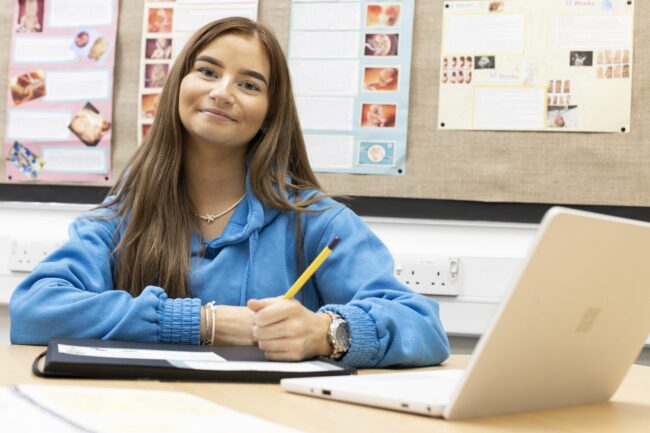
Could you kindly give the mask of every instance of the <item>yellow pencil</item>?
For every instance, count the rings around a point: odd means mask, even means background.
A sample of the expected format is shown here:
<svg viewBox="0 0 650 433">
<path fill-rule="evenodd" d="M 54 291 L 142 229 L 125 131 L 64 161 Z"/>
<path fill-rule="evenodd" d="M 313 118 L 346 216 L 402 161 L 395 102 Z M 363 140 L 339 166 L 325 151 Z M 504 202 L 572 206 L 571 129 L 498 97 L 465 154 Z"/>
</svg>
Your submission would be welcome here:
<svg viewBox="0 0 650 433">
<path fill-rule="evenodd" d="M 292 299 L 295 295 L 328 257 L 332 251 L 340 241 L 340 237 L 337 236 L 325 247 L 309 266 L 283 296 L 283 299 Z"/>
</svg>

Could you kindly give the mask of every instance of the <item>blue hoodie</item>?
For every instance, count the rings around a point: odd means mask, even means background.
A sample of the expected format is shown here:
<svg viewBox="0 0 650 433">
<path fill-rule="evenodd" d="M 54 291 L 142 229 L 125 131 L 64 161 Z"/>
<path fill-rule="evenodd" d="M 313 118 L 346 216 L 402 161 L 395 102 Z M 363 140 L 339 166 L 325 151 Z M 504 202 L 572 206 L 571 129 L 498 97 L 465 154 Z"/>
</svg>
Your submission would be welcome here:
<svg viewBox="0 0 650 433">
<path fill-rule="evenodd" d="M 162 287 L 148 286 L 137 298 L 124 291 L 114 290 L 112 272 L 115 264 L 111 252 L 118 219 L 103 220 L 87 216 L 111 216 L 111 210 L 96 210 L 80 217 L 70 225 L 68 242 L 44 260 L 14 291 L 10 304 L 12 344 L 46 344 L 51 337 L 95 338 L 147 342 L 199 344 L 201 305 L 213 300 L 218 304 L 245 306 L 248 299 L 281 296 L 299 275 L 295 248 L 295 214 L 267 207 L 257 199 L 247 183 L 247 196 L 234 213 L 220 237 L 202 243 L 197 235 L 192 242 L 191 298 L 169 299 Z M 439 319 L 437 303 L 408 289 L 394 278 L 392 257 L 384 245 L 351 210 L 328 198 L 308 207 L 321 212 L 303 214 L 302 220 L 304 265 L 308 265 L 336 235 L 342 241 L 295 298 L 311 311 L 335 311 L 349 323 L 352 344 L 341 362 L 356 367 L 417 366 L 442 363 L 449 355 L 448 341 Z"/>
</svg>

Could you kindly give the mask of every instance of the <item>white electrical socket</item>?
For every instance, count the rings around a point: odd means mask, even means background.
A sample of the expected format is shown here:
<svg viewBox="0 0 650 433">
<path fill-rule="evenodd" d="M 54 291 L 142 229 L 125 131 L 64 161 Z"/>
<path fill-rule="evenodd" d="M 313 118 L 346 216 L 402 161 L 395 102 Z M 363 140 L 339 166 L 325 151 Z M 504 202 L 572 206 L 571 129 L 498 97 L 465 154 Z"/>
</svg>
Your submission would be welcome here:
<svg viewBox="0 0 650 433">
<path fill-rule="evenodd" d="M 399 256 L 395 258 L 395 274 L 398 280 L 413 290 L 420 293 L 430 295 L 438 295 L 453 296 L 459 294 L 459 285 L 460 257 L 438 256 Z"/>
<path fill-rule="evenodd" d="M 47 256 L 56 249 L 62 245 L 62 242 L 49 240 L 35 240 L 22 239 L 20 240 L 12 240 L 9 259 L 9 270 L 17 272 L 30 272 Z"/>
</svg>

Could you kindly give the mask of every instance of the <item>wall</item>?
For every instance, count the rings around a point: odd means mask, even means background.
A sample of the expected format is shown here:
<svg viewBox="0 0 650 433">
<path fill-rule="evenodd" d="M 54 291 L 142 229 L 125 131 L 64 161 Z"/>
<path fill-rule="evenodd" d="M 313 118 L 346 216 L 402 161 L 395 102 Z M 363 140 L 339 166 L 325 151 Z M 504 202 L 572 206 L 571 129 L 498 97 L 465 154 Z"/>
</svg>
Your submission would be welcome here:
<svg viewBox="0 0 650 433">
<path fill-rule="evenodd" d="M 496 311 L 513 274 L 534 237 L 537 225 L 528 224 L 471 222 L 364 217 L 365 221 L 385 243 L 397 261 L 405 257 L 438 258 L 457 257 L 460 261 L 457 296 L 434 296 L 441 305 L 441 320 L 451 338 L 454 353 L 471 353 L 478 338 L 486 328 Z M 44 245 L 54 245 L 67 239 L 67 226 L 78 214 L 92 206 L 49 203 L 32 203 L 0 202 L 0 297 L 0 344 L 7 344 L 9 328 L 7 305 L 14 287 L 25 277 L 26 273 L 10 271 L 10 252 L 14 242 L 27 243 L 32 240 L 39 240 Z M 650 366 L 650 345 L 638 360 Z"/>
<path fill-rule="evenodd" d="M 442 33 L 442 11 L 446 0 L 421 0 L 415 2 L 414 40 L 410 88 L 407 163 L 405 176 L 322 174 L 318 176 L 326 191 L 343 195 L 531 203 L 551 203 L 636 206 L 650 206 L 647 186 L 650 182 L 650 141 L 650 110 L 645 109 L 650 93 L 650 26 L 645 25 L 650 19 L 650 1 L 634 1 L 636 12 L 631 130 L 624 134 L 598 134 L 466 131 L 438 130 L 437 125 L 440 42 Z M 136 147 L 137 93 L 141 31 L 144 0 L 120 1 L 119 33 L 117 39 L 113 120 L 112 183 Z M 259 20 L 273 28 L 285 49 L 287 46 L 291 0 L 259 0 Z M 13 0 L 4 0 L 0 9 L 0 82 L 7 83 L 9 51 Z M 7 85 L 0 88 L 0 135 L 4 136 L 5 101 Z M 9 182 L 4 173 L 4 164 L 0 164 L 0 183 Z"/>
</svg>

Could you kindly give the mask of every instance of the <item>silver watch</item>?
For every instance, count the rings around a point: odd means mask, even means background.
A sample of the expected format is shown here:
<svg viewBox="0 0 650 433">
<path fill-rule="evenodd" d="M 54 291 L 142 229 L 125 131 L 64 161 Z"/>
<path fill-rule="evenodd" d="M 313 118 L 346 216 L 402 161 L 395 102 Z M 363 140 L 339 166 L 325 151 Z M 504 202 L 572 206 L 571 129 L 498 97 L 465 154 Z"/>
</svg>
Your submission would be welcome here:
<svg viewBox="0 0 650 433">
<path fill-rule="evenodd" d="M 350 330 L 347 322 L 339 315 L 330 311 L 323 311 L 331 317 L 332 321 L 329 327 L 328 334 L 328 338 L 333 350 L 332 354 L 329 357 L 330 359 L 337 360 L 343 357 L 347 352 L 350 346 L 351 340 Z"/>
</svg>

